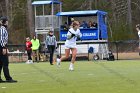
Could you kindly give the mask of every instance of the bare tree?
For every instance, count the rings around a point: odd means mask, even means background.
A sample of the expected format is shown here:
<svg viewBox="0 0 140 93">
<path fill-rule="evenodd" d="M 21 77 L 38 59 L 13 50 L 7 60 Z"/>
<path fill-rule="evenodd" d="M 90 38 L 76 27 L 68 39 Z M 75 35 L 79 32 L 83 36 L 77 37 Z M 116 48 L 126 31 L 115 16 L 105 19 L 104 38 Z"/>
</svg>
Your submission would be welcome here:
<svg viewBox="0 0 140 93">
<path fill-rule="evenodd" d="M 128 17 L 129 29 L 132 30 L 132 20 L 131 7 L 131 0 L 129 0 L 127 1 L 128 5 Z"/>
<path fill-rule="evenodd" d="M 32 4 L 32 0 L 27 0 L 27 13 L 28 19 L 27 20 L 30 33 L 30 35 L 34 34 L 34 30 L 33 21 L 33 12 L 31 2 Z"/>
<path fill-rule="evenodd" d="M 6 14 L 8 17 L 9 13 L 9 0 L 5 0 L 6 8 Z"/>
</svg>

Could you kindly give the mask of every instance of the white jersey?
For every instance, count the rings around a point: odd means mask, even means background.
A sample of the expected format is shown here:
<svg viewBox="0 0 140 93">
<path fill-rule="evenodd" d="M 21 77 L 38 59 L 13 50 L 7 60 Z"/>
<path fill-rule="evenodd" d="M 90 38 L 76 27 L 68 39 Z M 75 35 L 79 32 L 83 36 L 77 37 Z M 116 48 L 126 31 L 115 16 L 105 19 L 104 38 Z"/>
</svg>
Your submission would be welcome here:
<svg viewBox="0 0 140 93">
<path fill-rule="evenodd" d="M 76 44 L 77 36 L 81 37 L 83 35 L 79 32 L 81 31 L 78 29 L 76 31 L 72 28 L 70 28 L 67 34 L 67 37 L 73 35 L 71 34 L 75 34 L 75 36 L 70 39 L 67 39 L 65 43 L 65 47 L 68 48 L 76 48 Z"/>
<path fill-rule="evenodd" d="M 138 33 L 139 39 L 140 37 L 140 31 L 139 29 Z"/>
</svg>

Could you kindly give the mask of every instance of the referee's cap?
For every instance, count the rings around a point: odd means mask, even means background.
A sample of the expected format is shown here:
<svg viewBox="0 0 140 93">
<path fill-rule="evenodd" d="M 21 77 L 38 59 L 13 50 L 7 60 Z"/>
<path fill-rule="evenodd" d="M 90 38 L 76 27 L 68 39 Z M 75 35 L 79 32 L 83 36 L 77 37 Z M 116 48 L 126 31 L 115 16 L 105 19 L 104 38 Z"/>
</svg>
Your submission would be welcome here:
<svg viewBox="0 0 140 93">
<path fill-rule="evenodd" d="M 4 23 L 9 20 L 8 19 L 8 18 L 4 16 L 0 18 L 0 22 L 1 20 L 3 24 Z"/>
</svg>

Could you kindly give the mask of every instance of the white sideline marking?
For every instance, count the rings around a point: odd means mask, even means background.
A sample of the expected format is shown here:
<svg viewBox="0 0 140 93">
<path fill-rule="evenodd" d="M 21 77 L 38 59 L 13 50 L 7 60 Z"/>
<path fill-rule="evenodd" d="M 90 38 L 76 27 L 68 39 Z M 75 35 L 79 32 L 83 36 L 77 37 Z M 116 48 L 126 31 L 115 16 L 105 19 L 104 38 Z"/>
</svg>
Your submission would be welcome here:
<svg viewBox="0 0 140 93">
<path fill-rule="evenodd" d="M 45 80 L 39 80 L 39 82 L 45 82 Z"/>
<path fill-rule="evenodd" d="M 0 87 L 4 89 L 7 87 Z"/>
<path fill-rule="evenodd" d="M 87 74 L 90 75 L 95 75 L 93 74 Z"/>
<path fill-rule="evenodd" d="M 34 73 L 39 73 L 37 72 L 31 72 Z"/>
<path fill-rule="evenodd" d="M 29 74 L 27 73 L 21 73 L 21 74 L 25 75 L 23 74 Z"/>
</svg>

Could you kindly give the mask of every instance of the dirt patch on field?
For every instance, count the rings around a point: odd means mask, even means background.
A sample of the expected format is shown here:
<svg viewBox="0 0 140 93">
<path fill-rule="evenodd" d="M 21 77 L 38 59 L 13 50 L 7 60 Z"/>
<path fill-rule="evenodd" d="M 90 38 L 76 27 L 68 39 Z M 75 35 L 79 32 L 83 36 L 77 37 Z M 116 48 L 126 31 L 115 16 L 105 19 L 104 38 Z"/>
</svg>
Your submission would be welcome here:
<svg viewBox="0 0 140 93">
<path fill-rule="evenodd" d="M 129 53 L 118 53 L 118 59 L 140 59 L 139 53 L 137 52 L 133 52 Z M 115 57 L 116 60 L 117 58 L 117 54 L 115 53 L 113 53 Z"/>
</svg>

